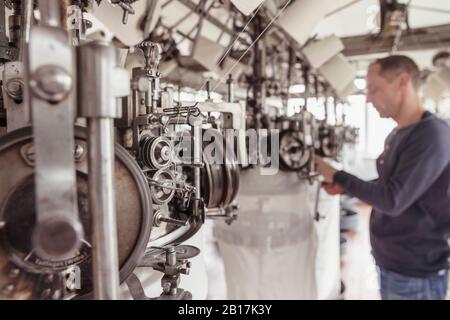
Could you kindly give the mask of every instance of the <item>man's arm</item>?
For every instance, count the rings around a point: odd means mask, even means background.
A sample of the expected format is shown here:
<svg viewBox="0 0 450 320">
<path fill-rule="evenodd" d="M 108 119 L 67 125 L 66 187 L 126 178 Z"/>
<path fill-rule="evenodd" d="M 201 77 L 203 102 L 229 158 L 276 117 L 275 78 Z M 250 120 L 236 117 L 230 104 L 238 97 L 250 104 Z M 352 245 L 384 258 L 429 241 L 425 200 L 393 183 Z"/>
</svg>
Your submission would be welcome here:
<svg viewBox="0 0 450 320">
<path fill-rule="evenodd" d="M 400 215 L 403 211 L 412 205 L 436 180 L 442 173 L 450 161 L 450 146 L 444 133 L 448 132 L 447 128 L 440 124 L 433 126 L 429 123 L 418 129 L 408 140 L 404 151 L 399 157 L 398 162 L 393 173 L 386 182 L 366 182 L 350 174 L 343 171 L 338 171 L 334 176 L 333 182 L 343 188 L 347 193 L 358 198 L 379 210 L 380 211 L 392 216 Z"/>
</svg>

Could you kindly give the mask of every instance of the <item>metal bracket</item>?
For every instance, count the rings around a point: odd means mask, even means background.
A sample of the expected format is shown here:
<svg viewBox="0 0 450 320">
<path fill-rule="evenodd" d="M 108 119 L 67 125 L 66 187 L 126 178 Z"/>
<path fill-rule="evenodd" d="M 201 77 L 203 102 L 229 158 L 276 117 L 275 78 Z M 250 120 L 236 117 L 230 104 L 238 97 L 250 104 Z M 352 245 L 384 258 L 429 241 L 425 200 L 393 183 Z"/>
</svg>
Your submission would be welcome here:
<svg viewBox="0 0 450 320">
<path fill-rule="evenodd" d="M 37 221 L 33 236 L 36 253 L 43 259 L 58 260 L 71 258 L 79 249 L 83 233 L 82 227 L 78 217 L 75 165 L 73 156 L 74 144 L 74 136 L 73 125 L 75 112 L 74 67 L 73 52 L 70 46 L 67 32 L 57 26 L 44 25 L 47 20 L 43 18 L 50 12 L 55 13 L 56 9 L 45 12 L 48 8 L 44 5 L 41 9 L 43 13 L 42 25 L 33 27 L 30 31 L 30 39 L 28 48 L 27 75 L 26 92 L 32 115 L 34 146 L 36 157 L 35 177 L 36 193 Z M 58 7 L 58 3 L 52 3 Z"/>
<path fill-rule="evenodd" d="M 153 250 L 149 252 L 143 257 L 142 262 L 138 265 L 141 267 L 150 267 L 165 274 L 164 275 L 161 280 L 161 284 L 163 292 L 159 297 L 155 298 L 147 297 L 140 281 L 134 273 L 130 275 L 126 282 L 132 296 L 136 300 L 188 300 L 192 299 L 192 294 L 178 287 L 180 280 L 180 274 L 189 274 L 190 264 L 187 260 L 196 256 L 200 253 L 199 249 L 195 247 L 186 245 L 180 245 L 182 246 L 152 247 Z"/>
<path fill-rule="evenodd" d="M 149 297 L 146 295 L 141 283 L 137 276 L 133 272 L 126 281 L 126 283 L 132 296 L 134 300 L 192 300 L 192 295 L 191 293 L 180 288 L 177 289 L 177 293 L 174 295 L 169 295 L 162 293 L 159 297 L 153 298 Z"/>
<path fill-rule="evenodd" d="M 6 35 L 5 11 L 5 2 L 4 0 L 0 0 L 0 61 L 13 61 L 17 59 L 19 54 L 19 52 L 18 48 L 10 46 L 8 39 Z"/>
<path fill-rule="evenodd" d="M 16 61 L 14 62 L 9 62 L 4 64 L 3 79 L 3 100 L 4 106 L 7 112 L 6 114 L 7 118 L 7 131 L 9 132 L 30 125 L 30 110 L 24 100 L 24 78 L 23 63 Z"/>
</svg>

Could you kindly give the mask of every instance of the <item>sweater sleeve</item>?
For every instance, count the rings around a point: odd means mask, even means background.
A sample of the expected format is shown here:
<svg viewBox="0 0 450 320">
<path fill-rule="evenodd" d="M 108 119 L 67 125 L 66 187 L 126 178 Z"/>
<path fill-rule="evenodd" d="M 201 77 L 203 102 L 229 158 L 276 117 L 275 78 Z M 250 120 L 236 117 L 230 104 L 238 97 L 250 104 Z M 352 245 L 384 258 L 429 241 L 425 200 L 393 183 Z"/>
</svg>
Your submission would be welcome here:
<svg viewBox="0 0 450 320">
<path fill-rule="evenodd" d="M 416 130 L 408 139 L 404 148 L 397 158 L 397 163 L 391 176 L 384 181 L 366 182 L 344 171 L 338 171 L 334 177 L 334 183 L 340 186 L 349 194 L 356 197 L 372 206 L 381 212 L 391 216 L 398 216 L 418 200 L 439 177 L 449 164 L 450 160 L 449 130 L 445 125 L 438 122 L 433 122 L 422 125 Z"/>
</svg>

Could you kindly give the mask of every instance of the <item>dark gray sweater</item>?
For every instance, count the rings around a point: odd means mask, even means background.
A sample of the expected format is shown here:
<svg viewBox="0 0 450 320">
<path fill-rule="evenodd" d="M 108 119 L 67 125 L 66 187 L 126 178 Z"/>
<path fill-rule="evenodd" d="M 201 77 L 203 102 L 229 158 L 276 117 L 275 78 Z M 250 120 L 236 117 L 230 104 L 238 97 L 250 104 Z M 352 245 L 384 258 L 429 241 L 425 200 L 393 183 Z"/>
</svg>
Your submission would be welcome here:
<svg viewBox="0 0 450 320">
<path fill-rule="evenodd" d="M 449 267 L 450 248 L 447 240 L 450 235 L 450 127 L 445 121 L 426 111 L 419 123 L 400 129 L 394 129 L 386 139 L 384 151 L 377 160 L 378 180 L 369 182 L 363 181 L 343 171 L 337 172 L 333 182 L 340 186 L 349 194 L 373 206 L 370 224 L 370 235 L 373 254 L 378 265 L 394 272 L 410 276 L 423 277 Z"/>
</svg>

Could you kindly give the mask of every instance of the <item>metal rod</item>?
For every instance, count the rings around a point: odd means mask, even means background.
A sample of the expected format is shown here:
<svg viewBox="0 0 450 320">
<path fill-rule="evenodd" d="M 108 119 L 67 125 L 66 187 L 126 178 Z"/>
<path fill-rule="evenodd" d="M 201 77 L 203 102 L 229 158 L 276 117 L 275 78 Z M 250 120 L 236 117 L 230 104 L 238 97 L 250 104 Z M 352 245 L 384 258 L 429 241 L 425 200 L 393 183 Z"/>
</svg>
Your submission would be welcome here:
<svg viewBox="0 0 450 320">
<path fill-rule="evenodd" d="M 90 206 L 93 222 L 93 265 L 94 287 L 94 295 L 95 299 L 108 300 L 115 300 L 119 298 L 118 253 L 117 228 L 116 221 L 114 194 L 113 172 L 114 168 L 114 150 L 113 119 L 103 118 L 92 118 L 88 120 L 89 152 L 89 194 Z"/>
<path fill-rule="evenodd" d="M 6 35 L 5 18 L 5 1 L 3 0 L 4 1 L 0 1 L 0 19 L 1 23 L 0 38 L 0 42 L 2 45 L 8 44 L 8 39 Z"/>
<path fill-rule="evenodd" d="M 227 80 L 227 99 L 229 103 L 233 103 L 235 99 L 234 94 L 234 83 L 233 79 L 232 74 L 229 74 L 229 76 Z"/>
<path fill-rule="evenodd" d="M 164 222 L 169 224 L 183 227 L 188 225 L 188 221 L 183 221 L 170 218 L 164 217 L 159 218 L 160 222 Z"/>
<path fill-rule="evenodd" d="M 85 43 L 78 48 L 78 71 L 80 75 L 78 83 L 80 100 L 81 114 L 88 119 L 88 141 L 89 197 L 90 211 L 92 218 L 94 299 L 102 299 L 114 300 L 119 298 L 119 273 L 117 232 L 114 181 L 114 134 L 113 129 L 114 121 L 119 115 L 117 105 L 118 97 L 125 95 L 112 88 L 111 79 L 118 75 L 118 57 L 116 49 L 109 43 L 100 41 Z M 128 82 L 123 78 L 124 86 L 128 87 Z"/>
<path fill-rule="evenodd" d="M 201 118 L 199 118 L 194 120 L 193 132 L 194 144 L 194 165 L 202 163 L 202 122 Z M 198 206 L 201 196 L 201 189 L 200 182 L 201 178 L 200 174 L 201 172 L 200 167 L 194 167 L 194 176 L 195 196 L 195 200 L 196 200 L 195 204 L 194 213 L 198 213 Z"/>
<path fill-rule="evenodd" d="M 216 43 L 219 43 L 219 45 L 222 38 L 225 33 L 226 32 L 222 30 L 217 40 L 216 39 Z M 225 24 L 227 27 L 230 21 L 233 17 L 233 14 L 230 14 L 227 18 L 226 22 L 225 20 Z"/>
<path fill-rule="evenodd" d="M 213 216 L 215 215 L 220 216 L 224 215 L 226 212 L 227 211 L 223 208 L 219 207 L 217 208 L 209 208 L 205 209 L 206 214 Z"/>
<path fill-rule="evenodd" d="M 315 220 L 318 221 L 319 221 L 321 217 L 319 211 L 319 206 L 321 187 L 321 183 L 319 179 L 317 182 L 317 184 L 315 198 L 314 210 Z"/>
<path fill-rule="evenodd" d="M 211 15 L 205 15 L 205 19 L 210 23 L 226 33 L 233 37 L 236 35 L 234 31 L 228 27 L 218 19 Z M 191 0 L 179 0 L 177 1 L 181 3 L 190 9 L 194 11 L 197 11 L 198 7 L 197 9 L 198 4 Z M 239 40 L 237 40 L 243 44 L 249 45 L 249 44 L 244 38 L 243 40 L 241 36 L 238 36 Z"/>
<path fill-rule="evenodd" d="M 267 49 L 266 38 L 264 35 L 259 43 L 259 45 L 261 52 L 261 67 L 260 65 L 261 70 L 260 70 L 262 78 L 262 81 L 260 89 L 261 91 L 261 100 L 260 100 L 262 107 L 263 113 L 266 114 L 268 113 L 268 107 L 266 103 L 267 91 L 266 71 L 267 57 Z"/>
<path fill-rule="evenodd" d="M 325 18 L 329 17 L 337 13 L 338 13 L 343 10 L 348 8 L 361 1 L 362 0 L 355 0 L 338 8 L 330 12 L 325 15 Z"/>
<path fill-rule="evenodd" d="M 38 5 L 39 5 L 40 19 L 40 24 L 44 26 L 59 27 L 62 25 L 61 20 L 61 10 L 63 3 L 62 1 L 46 0 L 39 0 Z M 24 1 L 29 2 L 33 3 L 33 1 Z"/>
<path fill-rule="evenodd" d="M 170 29 L 173 30 L 175 29 L 188 18 L 195 13 L 193 12 L 195 11 L 188 11 L 184 16 L 177 21 L 174 25 L 170 26 Z"/>
<path fill-rule="evenodd" d="M 33 11 L 33 1 L 22 1 L 22 6 L 21 11 L 22 15 L 21 30 L 21 36 L 20 45 L 21 47 L 19 53 L 19 61 L 23 61 L 25 57 L 26 52 L 25 48 L 29 42 Z"/>
<path fill-rule="evenodd" d="M 192 55 L 196 52 L 196 48 L 202 31 L 203 26 L 203 22 L 205 18 L 207 15 L 203 14 L 205 10 L 206 2 L 206 0 L 201 0 L 198 5 L 198 7 L 202 14 L 199 15 L 199 20 L 197 24 L 188 32 L 188 36 L 192 36 L 191 35 L 196 29 L 197 31 L 194 37 L 194 41 L 191 49 L 191 53 Z"/>
<path fill-rule="evenodd" d="M 179 125 L 180 124 L 187 124 L 188 122 L 188 118 L 184 116 L 177 116 L 177 118 L 171 118 L 168 123 L 169 124 Z"/>
</svg>

